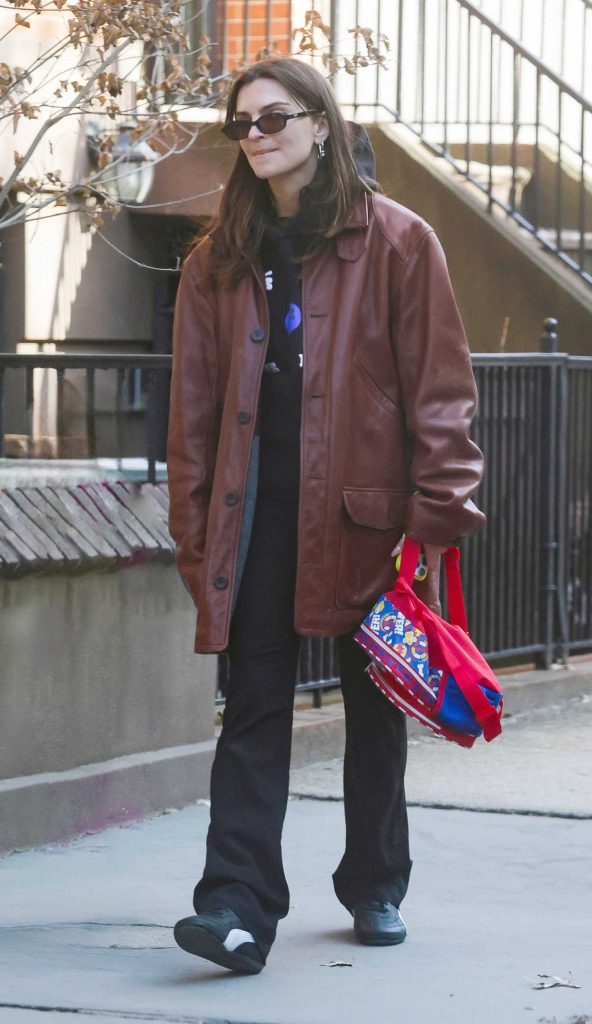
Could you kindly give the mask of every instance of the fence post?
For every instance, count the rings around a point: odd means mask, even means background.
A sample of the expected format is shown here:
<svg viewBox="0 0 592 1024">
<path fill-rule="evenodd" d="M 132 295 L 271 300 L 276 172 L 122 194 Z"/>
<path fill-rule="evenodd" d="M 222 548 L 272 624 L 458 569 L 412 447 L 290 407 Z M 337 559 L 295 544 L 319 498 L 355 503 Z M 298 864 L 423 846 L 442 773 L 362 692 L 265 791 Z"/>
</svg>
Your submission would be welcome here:
<svg viewBox="0 0 592 1024">
<path fill-rule="evenodd" d="M 558 320 L 552 317 L 546 318 L 543 325 L 544 331 L 540 338 L 540 351 L 547 353 L 556 353 L 558 349 Z"/>
<path fill-rule="evenodd" d="M 557 429 L 557 400 L 558 394 L 556 365 L 554 361 L 548 368 L 547 378 L 548 382 L 548 415 L 546 441 L 547 452 L 542 464 L 544 477 L 544 511 L 545 521 L 543 546 L 545 551 L 545 574 L 543 587 L 544 595 L 542 612 L 543 644 L 543 667 L 549 669 L 554 659 L 555 637 L 554 619 L 556 584 L 556 574 L 555 570 L 557 545 L 556 520 Z"/>
<path fill-rule="evenodd" d="M 570 396 L 570 384 L 571 380 L 569 356 L 565 356 L 557 368 L 558 376 L 557 386 L 558 390 L 558 416 L 557 461 L 558 459 L 556 497 L 557 519 L 557 556 L 556 561 L 557 601 L 557 649 L 556 656 L 558 661 L 566 666 L 570 649 L 569 618 L 567 608 L 568 599 L 567 590 L 568 584 L 566 571 L 568 544 L 569 540 L 567 527 L 568 519 L 569 478 L 568 474 L 569 458 L 569 429 L 568 416 Z"/>
<path fill-rule="evenodd" d="M 565 595 L 559 593 L 559 569 L 563 564 L 563 553 L 559 549 L 563 518 L 562 504 L 565 500 L 565 476 L 564 465 L 566 457 L 565 404 L 565 380 L 566 366 L 564 357 L 558 354 L 558 321 L 551 317 L 544 321 L 544 331 L 540 338 L 541 350 L 557 357 L 548 365 L 548 413 L 546 441 L 546 452 L 543 459 L 545 528 L 544 533 L 545 565 L 544 596 L 542 612 L 543 648 L 541 659 L 543 667 L 550 668 L 559 650 L 560 658 L 565 656 L 564 617 Z"/>
</svg>

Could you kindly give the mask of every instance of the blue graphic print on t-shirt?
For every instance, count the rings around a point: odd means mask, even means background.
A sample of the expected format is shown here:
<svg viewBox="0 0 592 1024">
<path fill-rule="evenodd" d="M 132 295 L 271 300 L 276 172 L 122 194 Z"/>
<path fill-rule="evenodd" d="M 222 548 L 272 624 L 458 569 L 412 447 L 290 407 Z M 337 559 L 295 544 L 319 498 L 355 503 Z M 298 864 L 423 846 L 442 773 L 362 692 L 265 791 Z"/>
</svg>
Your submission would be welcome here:
<svg viewBox="0 0 592 1024">
<path fill-rule="evenodd" d="M 285 317 L 284 323 L 287 331 L 290 334 L 299 327 L 302 321 L 302 316 L 300 308 L 296 304 L 291 303 L 288 311 Z"/>
</svg>

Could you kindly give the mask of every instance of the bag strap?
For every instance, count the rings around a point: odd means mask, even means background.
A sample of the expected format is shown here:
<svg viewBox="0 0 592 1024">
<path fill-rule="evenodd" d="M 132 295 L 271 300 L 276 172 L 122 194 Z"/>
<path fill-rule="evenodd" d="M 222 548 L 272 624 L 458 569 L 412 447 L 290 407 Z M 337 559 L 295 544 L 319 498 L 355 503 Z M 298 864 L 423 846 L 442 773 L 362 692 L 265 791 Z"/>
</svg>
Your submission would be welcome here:
<svg viewBox="0 0 592 1024">
<path fill-rule="evenodd" d="M 461 627 L 468 634 L 468 629 L 465 604 L 460 569 L 460 548 L 451 546 L 445 553 L 446 581 L 449 618 L 450 623 Z"/>
<path fill-rule="evenodd" d="M 411 586 L 413 581 L 419 558 L 421 551 L 421 546 L 420 542 L 411 537 L 405 536 L 402 552 L 400 569 L 398 578 L 403 579 Z"/>
<path fill-rule="evenodd" d="M 464 632 L 468 633 L 467 619 L 460 570 L 460 551 L 458 547 L 449 547 L 444 554 L 449 620 L 451 624 L 460 626 Z M 417 540 L 406 535 L 403 546 L 399 577 L 412 587 L 414 577 L 421 551 L 421 543 Z"/>
</svg>

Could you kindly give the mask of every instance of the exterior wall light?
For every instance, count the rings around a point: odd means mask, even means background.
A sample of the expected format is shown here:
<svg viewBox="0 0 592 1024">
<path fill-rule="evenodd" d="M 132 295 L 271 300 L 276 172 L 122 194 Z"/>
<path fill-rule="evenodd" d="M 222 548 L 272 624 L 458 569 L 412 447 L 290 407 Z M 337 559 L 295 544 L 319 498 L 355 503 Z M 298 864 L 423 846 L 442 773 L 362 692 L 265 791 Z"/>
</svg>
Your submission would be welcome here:
<svg viewBox="0 0 592 1024">
<path fill-rule="evenodd" d="M 112 150 L 113 162 L 104 167 L 96 177 L 93 183 L 97 188 L 105 192 L 117 203 L 138 205 L 144 202 L 150 191 L 154 178 L 154 168 L 153 163 L 158 157 L 158 153 L 154 151 L 146 141 L 134 142 L 131 133 L 137 126 L 135 121 L 128 120 L 119 124 L 119 136 Z M 94 121 L 89 126 L 87 133 L 87 148 L 90 161 L 95 169 L 99 167 L 101 129 Z"/>
</svg>

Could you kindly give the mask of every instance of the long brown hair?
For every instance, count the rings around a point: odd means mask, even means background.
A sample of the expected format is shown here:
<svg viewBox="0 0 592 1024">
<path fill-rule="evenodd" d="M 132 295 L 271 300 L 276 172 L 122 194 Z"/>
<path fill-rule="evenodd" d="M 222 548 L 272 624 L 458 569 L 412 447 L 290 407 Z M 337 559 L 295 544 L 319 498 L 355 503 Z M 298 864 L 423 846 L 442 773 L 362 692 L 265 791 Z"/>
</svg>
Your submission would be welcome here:
<svg viewBox="0 0 592 1024">
<path fill-rule="evenodd" d="M 301 208 L 306 207 L 307 221 L 313 224 L 313 241 L 308 253 L 309 257 L 326 247 L 330 239 L 342 229 L 356 200 L 363 191 L 372 191 L 359 175 L 353 156 L 353 138 L 340 110 L 331 86 L 321 73 L 298 58 L 278 57 L 259 61 L 245 69 L 235 81 L 228 97 L 226 120 L 234 119 L 239 92 L 242 87 L 260 78 L 275 80 L 305 109 L 324 111 L 330 133 L 325 142 L 325 156 L 319 163 L 314 179 L 301 193 Z M 210 272 L 215 282 L 230 288 L 234 288 L 257 257 L 270 207 L 270 190 L 267 181 L 256 178 L 243 151 L 240 147 L 236 160 L 224 191 L 218 216 L 208 230 L 218 229 L 210 260 Z"/>
</svg>

